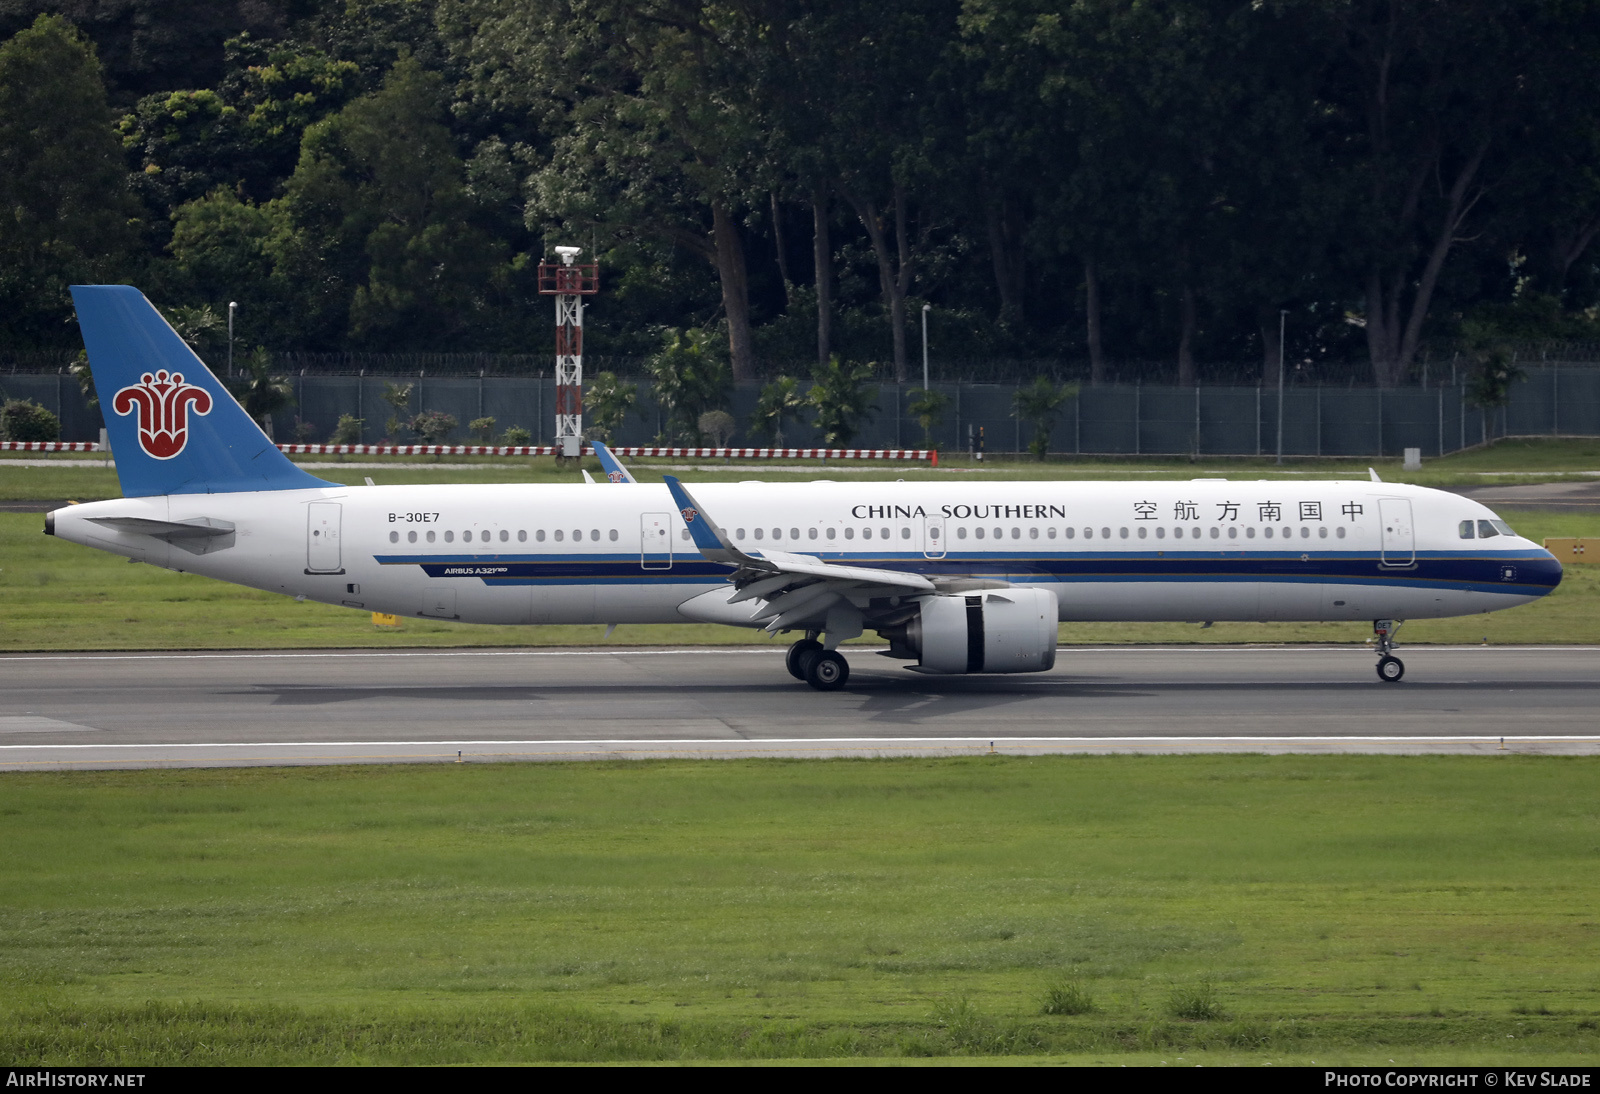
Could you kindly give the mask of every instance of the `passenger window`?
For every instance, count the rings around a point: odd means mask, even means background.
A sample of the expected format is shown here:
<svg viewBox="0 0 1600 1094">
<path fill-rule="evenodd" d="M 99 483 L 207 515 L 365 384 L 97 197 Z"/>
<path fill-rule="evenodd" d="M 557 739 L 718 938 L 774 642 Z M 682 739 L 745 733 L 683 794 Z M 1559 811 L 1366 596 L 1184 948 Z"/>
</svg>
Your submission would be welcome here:
<svg viewBox="0 0 1600 1094">
<path fill-rule="evenodd" d="M 435 542 L 436 534 L 433 530 L 426 531 L 426 539 L 429 544 Z"/>
<path fill-rule="evenodd" d="M 448 543 L 454 541 L 454 535 L 453 531 L 447 531 L 444 534 L 444 541 Z"/>
<path fill-rule="evenodd" d="M 1274 529 L 1270 526 L 1266 526 L 1263 531 L 1264 538 L 1270 539 L 1274 537 Z"/>
<path fill-rule="evenodd" d="M 998 540 L 1003 539 L 1003 528 L 996 527 L 993 531 L 994 538 Z"/>
<path fill-rule="evenodd" d="M 790 534 L 790 538 L 796 540 L 800 539 L 800 532 L 798 528 L 791 528 Z M 815 538 L 815 530 L 812 529 L 812 538 Z"/>
<path fill-rule="evenodd" d="M 416 531 L 410 531 L 407 535 L 407 539 L 408 543 L 416 543 L 418 539 Z"/>
<path fill-rule="evenodd" d="M 974 529 L 974 537 L 981 540 L 985 538 L 985 529 L 980 526 Z"/>
<path fill-rule="evenodd" d="M 1310 538 L 1310 529 L 1306 526 L 1302 526 L 1300 530 L 1300 535 L 1302 539 Z"/>
<path fill-rule="evenodd" d="M 1471 539 L 1475 538 L 1475 522 L 1471 520 L 1464 520 L 1459 523 L 1458 530 L 1459 538 L 1464 539 Z"/>
<path fill-rule="evenodd" d="M 1191 528 L 1190 534 L 1191 538 L 1197 539 L 1201 538 L 1202 533 L 1199 527 Z"/>
<path fill-rule="evenodd" d="M 398 531 L 391 531 L 389 534 L 389 541 L 392 543 L 398 543 L 399 539 L 399 535 Z"/>
<path fill-rule="evenodd" d="M 527 542 L 527 531 L 524 529 L 518 531 L 517 537 L 519 543 Z"/>
<path fill-rule="evenodd" d="M 572 541 L 576 543 L 581 542 L 583 537 L 581 529 L 575 529 L 572 533 Z"/>
<path fill-rule="evenodd" d="M 826 539 L 832 540 L 836 538 L 837 530 L 832 527 L 826 528 Z"/>
<path fill-rule="evenodd" d="M 745 538 L 746 532 L 742 527 L 736 530 L 735 535 L 736 539 L 742 540 Z"/>
<path fill-rule="evenodd" d="M 963 526 L 958 526 L 956 530 L 957 539 L 967 539 L 967 529 Z"/>
<path fill-rule="evenodd" d="M 1328 534 L 1326 526 L 1319 526 L 1318 533 L 1318 538 L 1327 538 Z"/>
<path fill-rule="evenodd" d="M 1129 538 L 1129 530 L 1125 526 L 1118 529 L 1120 538 L 1125 539 Z"/>
<path fill-rule="evenodd" d="M 1084 530 L 1084 538 L 1088 539 L 1092 539 L 1094 534 L 1092 527 L 1086 527 Z"/>
<path fill-rule="evenodd" d="M 1109 539 L 1111 534 L 1110 529 L 1108 528 L 1101 528 L 1101 537 Z"/>
<path fill-rule="evenodd" d="M 1336 527 L 1336 537 L 1341 539 L 1346 537 L 1346 529 L 1342 526 Z"/>
<path fill-rule="evenodd" d="M 1218 527 L 1213 526 L 1210 530 L 1210 534 L 1211 538 L 1216 539 L 1220 538 L 1221 533 Z"/>
<path fill-rule="evenodd" d="M 1230 539 L 1234 539 L 1238 538 L 1238 526 L 1230 526 L 1228 529 L 1228 536 Z"/>
<path fill-rule="evenodd" d="M 1246 538 L 1252 539 L 1256 537 L 1257 529 L 1253 526 L 1251 526 L 1246 529 Z"/>
<path fill-rule="evenodd" d="M 908 541 L 911 537 L 911 529 L 908 527 L 902 527 L 901 534 L 901 538 Z M 937 529 L 933 529 L 933 538 L 937 539 Z"/>
<path fill-rule="evenodd" d="M 849 540 L 854 538 L 854 529 L 851 527 L 844 527 L 844 535 L 845 539 Z"/>
<path fill-rule="evenodd" d="M 1184 534 L 1182 526 L 1173 528 L 1173 534 L 1174 538 L 1179 539 L 1183 538 Z"/>
<path fill-rule="evenodd" d="M 690 541 L 691 537 L 687 528 L 680 529 L 680 539 L 686 542 Z"/>
<path fill-rule="evenodd" d="M 1052 540 L 1058 537 L 1056 527 L 1052 526 L 1047 529 L 1047 537 Z"/>
<path fill-rule="evenodd" d="M 890 528 L 880 528 L 880 538 L 887 540 L 891 538 Z"/>
<path fill-rule="evenodd" d="M 619 539 L 619 535 L 618 530 L 612 528 L 609 532 L 609 537 L 610 541 L 615 542 Z"/>
<path fill-rule="evenodd" d="M 818 530 L 814 527 L 808 528 L 808 539 L 814 540 L 818 538 Z"/>
<path fill-rule="evenodd" d="M 546 532 L 542 529 L 535 530 L 535 540 L 538 542 L 544 542 L 546 538 Z"/>
<path fill-rule="evenodd" d="M 554 532 L 554 538 L 556 542 L 562 542 L 564 539 L 564 531 L 560 529 L 556 529 Z"/>
<path fill-rule="evenodd" d="M 756 528 L 754 531 L 754 539 L 760 540 L 764 538 L 764 530 L 760 528 Z"/>
<path fill-rule="evenodd" d="M 1066 539 L 1073 539 L 1075 535 L 1075 529 L 1072 527 L 1068 527 L 1064 529 L 1064 535 Z"/>
<path fill-rule="evenodd" d="M 504 529 L 500 531 L 499 536 L 501 542 L 509 542 L 509 531 Z"/>
<path fill-rule="evenodd" d="M 1036 526 L 1029 529 L 1029 538 L 1035 540 L 1039 539 L 1039 530 Z"/>
<path fill-rule="evenodd" d="M 863 539 L 870 540 L 872 537 L 872 530 L 869 526 L 862 529 L 862 535 Z"/>
<path fill-rule="evenodd" d="M 928 529 L 928 533 L 930 541 L 937 542 L 940 538 L 940 529 L 936 526 Z"/>
<path fill-rule="evenodd" d="M 781 528 L 773 528 L 771 534 L 773 539 L 777 540 L 782 538 L 782 532 Z"/>
</svg>

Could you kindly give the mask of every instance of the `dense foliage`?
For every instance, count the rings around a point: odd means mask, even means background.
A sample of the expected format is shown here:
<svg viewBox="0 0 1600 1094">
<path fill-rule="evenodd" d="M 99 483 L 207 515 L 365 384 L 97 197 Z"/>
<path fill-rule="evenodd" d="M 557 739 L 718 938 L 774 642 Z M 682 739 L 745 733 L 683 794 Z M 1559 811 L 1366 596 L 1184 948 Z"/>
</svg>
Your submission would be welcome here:
<svg viewBox="0 0 1600 1094">
<path fill-rule="evenodd" d="M 1090 375 L 1196 380 L 1217 364 L 1255 361 L 1269 382 L 1277 375 L 1279 318 L 1286 312 L 1291 368 L 1361 357 L 1379 385 L 1403 384 L 1429 353 L 1484 358 L 1483 345 L 1533 339 L 1600 339 L 1600 273 L 1591 244 L 1600 228 L 1600 2 L 1588 0 L 890 0 L 256 0 L 213 4 L 148 0 L 0 0 L 0 354 L 74 347 L 68 283 L 129 280 L 169 309 L 238 306 L 238 337 L 279 350 L 551 352 L 552 319 L 534 284 L 539 258 L 562 241 L 599 253 L 604 291 L 589 315 L 589 351 L 642 357 L 671 337 L 680 354 L 716 353 L 736 379 L 876 358 L 899 380 L 918 374 L 917 312 L 927 302 L 935 359 L 1082 359 Z M 680 412 L 691 432 L 704 405 L 690 397 Z"/>
</svg>

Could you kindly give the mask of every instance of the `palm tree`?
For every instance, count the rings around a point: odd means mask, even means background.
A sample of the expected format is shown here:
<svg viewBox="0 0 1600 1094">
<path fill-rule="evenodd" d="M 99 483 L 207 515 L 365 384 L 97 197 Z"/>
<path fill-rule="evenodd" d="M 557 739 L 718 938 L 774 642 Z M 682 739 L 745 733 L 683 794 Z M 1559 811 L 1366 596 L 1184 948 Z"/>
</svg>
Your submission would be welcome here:
<svg viewBox="0 0 1600 1094">
<path fill-rule="evenodd" d="M 269 438 L 273 435 L 271 420 L 273 414 L 295 402 L 293 386 L 287 377 L 271 375 L 271 354 L 263 347 L 256 347 L 245 361 L 241 373 L 227 382 L 228 388 L 250 416 L 261 423 Z"/>
<path fill-rule="evenodd" d="M 751 432 L 759 436 L 770 435 L 776 447 L 783 447 L 782 425 L 785 418 L 797 417 L 806 401 L 800 392 L 798 380 L 793 377 L 782 375 L 763 387 L 751 418 Z"/>
<path fill-rule="evenodd" d="M 1032 423 L 1035 432 L 1028 449 L 1039 460 L 1044 460 L 1049 450 L 1050 437 L 1060 406 L 1078 394 L 1078 385 L 1074 383 L 1057 386 L 1046 376 L 1040 375 L 1031 386 L 1019 388 L 1014 399 L 1014 414 L 1020 420 Z"/>
</svg>

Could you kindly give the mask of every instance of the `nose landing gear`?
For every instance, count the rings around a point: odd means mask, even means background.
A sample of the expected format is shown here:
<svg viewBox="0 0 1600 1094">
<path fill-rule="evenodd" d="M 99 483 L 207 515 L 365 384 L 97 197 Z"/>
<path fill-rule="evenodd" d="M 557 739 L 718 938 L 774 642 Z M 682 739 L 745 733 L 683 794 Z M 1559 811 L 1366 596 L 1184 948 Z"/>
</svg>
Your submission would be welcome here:
<svg viewBox="0 0 1600 1094">
<path fill-rule="evenodd" d="M 1404 621 L 1386 620 L 1375 620 L 1373 624 L 1376 643 L 1376 649 L 1379 656 L 1376 666 L 1376 671 L 1380 680 L 1391 683 L 1401 680 L 1405 671 L 1404 663 L 1392 654 L 1395 645 L 1394 636 Z"/>
<path fill-rule="evenodd" d="M 837 652 L 825 649 L 822 643 L 817 641 L 815 633 L 809 633 L 806 638 L 795 642 L 790 648 L 786 657 L 786 666 L 791 675 L 818 690 L 828 691 L 842 689 L 848 681 L 850 673 L 848 662 Z"/>
</svg>

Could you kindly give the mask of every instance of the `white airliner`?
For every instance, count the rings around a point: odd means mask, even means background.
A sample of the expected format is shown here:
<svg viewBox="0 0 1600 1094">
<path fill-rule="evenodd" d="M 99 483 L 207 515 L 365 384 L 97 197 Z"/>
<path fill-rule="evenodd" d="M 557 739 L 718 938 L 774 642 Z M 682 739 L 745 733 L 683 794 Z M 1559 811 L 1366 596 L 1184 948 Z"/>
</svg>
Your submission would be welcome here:
<svg viewBox="0 0 1600 1094">
<path fill-rule="evenodd" d="M 343 486 L 315 478 L 285 458 L 136 288 L 86 285 L 72 289 L 125 498 L 58 509 L 45 518 L 49 534 L 151 564 L 364 611 L 498 624 L 707 622 L 804 634 L 788 651 L 789 672 L 822 691 L 843 687 L 850 673 L 838 643 L 874 630 L 911 671 L 939 674 L 1036 672 L 1054 667 L 1059 621 L 1364 620 L 1374 624 L 1380 680 L 1399 681 L 1405 669 L 1391 651 L 1398 620 L 1478 614 L 1532 602 L 1561 581 L 1561 563 L 1479 504 L 1442 491 L 1375 481 L 980 482 L 733 484 L 638 483 L 606 454 L 609 483 L 559 485 Z"/>
</svg>

